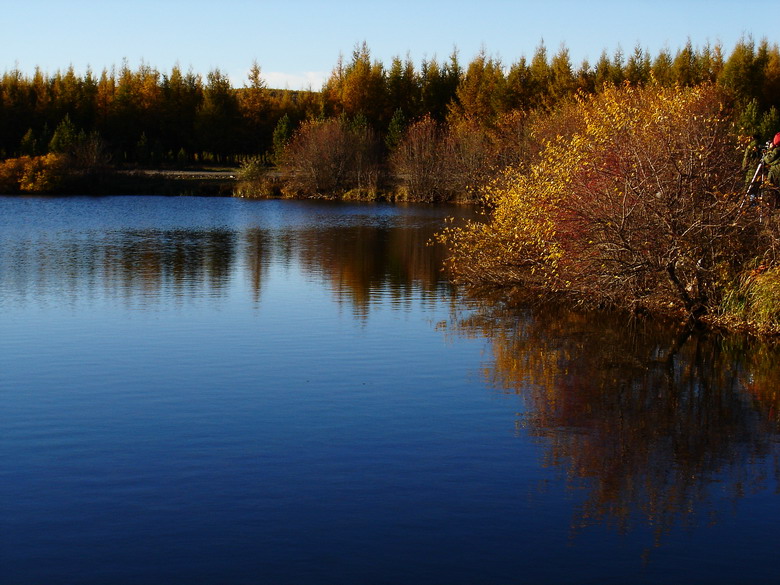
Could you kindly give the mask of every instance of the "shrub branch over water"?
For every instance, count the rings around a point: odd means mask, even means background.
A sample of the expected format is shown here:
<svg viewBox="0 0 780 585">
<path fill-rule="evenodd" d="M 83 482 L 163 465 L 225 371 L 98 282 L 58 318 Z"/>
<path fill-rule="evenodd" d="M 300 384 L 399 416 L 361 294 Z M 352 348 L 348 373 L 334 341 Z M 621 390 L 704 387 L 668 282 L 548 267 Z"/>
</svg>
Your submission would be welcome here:
<svg viewBox="0 0 780 585">
<path fill-rule="evenodd" d="M 564 133 L 546 142 L 535 163 L 528 167 L 510 166 L 483 191 L 491 210 L 489 221 L 446 232 L 441 237 L 452 245 L 451 268 L 459 280 L 470 284 L 519 285 L 540 295 L 561 295 L 583 305 L 607 305 L 640 310 L 682 311 L 694 318 L 719 312 L 725 289 L 760 250 L 770 250 L 776 235 L 744 194 L 744 174 L 738 163 L 740 147 L 724 110 L 725 94 L 712 84 L 688 88 L 612 86 L 595 96 L 581 96 L 575 104 L 574 125 L 561 129 Z"/>
</svg>

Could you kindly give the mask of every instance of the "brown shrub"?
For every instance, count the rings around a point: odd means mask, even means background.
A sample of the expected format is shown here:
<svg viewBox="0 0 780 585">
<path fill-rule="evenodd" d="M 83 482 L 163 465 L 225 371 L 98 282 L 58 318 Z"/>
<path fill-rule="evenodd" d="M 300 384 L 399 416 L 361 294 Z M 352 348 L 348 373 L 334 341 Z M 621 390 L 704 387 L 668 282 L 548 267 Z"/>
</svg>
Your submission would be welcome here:
<svg viewBox="0 0 780 585">
<path fill-rule="evenodd" d="M 379 141 L 375 132 L 366 125 L 351 124 L 344 117 L 325 120 L 315 120 L 304 123 L 295 134 L 285 149 L 280 167 L 284 173 L 290 176 L 291 186 L 296 190 L 309 195 L 322 194 L 335 194 L 340 195 L 349 190 L 356 189 L 375 190 L 379 179 Z"/>
</svg>

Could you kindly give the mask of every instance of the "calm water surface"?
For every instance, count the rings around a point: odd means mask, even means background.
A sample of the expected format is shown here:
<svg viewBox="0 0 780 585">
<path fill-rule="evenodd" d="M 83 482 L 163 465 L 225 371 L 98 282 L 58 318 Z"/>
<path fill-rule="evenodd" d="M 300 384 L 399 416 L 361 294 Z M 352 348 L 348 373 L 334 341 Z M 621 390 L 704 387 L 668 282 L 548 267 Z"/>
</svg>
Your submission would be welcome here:
<svg viewBox="0 0 780 585">
<path fill-rule="evenodd" d="M 532 312 L 458 300 L 441 273 L 442 251 L 425 243 L 455 209 L 196 198 L 0 198 L 0 584 L 165 584 L 780 583 L 779 356 L 774 349 L 734 339 L 677 336 L 666 330 L 549 310 Z"/>
</svg>

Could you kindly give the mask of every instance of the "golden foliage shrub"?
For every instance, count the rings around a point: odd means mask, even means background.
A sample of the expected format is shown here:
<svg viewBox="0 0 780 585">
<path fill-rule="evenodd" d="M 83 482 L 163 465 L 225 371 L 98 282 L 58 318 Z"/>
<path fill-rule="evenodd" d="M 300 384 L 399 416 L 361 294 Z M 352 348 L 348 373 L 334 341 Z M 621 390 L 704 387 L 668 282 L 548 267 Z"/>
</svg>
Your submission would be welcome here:
<svg viewBox="0 0 780 585">
<path fill-rule="evenodd" d="M 491 176 L 499 159 L 501 135 L 491 133 L 472 119 L 458 117 L 448 125 L 438 123 L 430 116 L 425 116 L 410 125 L 390 156 L 390 165 L 400 185 L 399 192 L 405 192 L 408 200 L 423 202 L 436 202 L 454 200 L 474 201 L 472 194 L 476 185 L 481 184 Z"/>
<path fill-rule="evenodd" d="M 26 192 L 49 192 L 55 190 L 62 180 L 66 169 L 66 156 L 59 154 L 51 153 L 46 155 L 38 157 L 33 157 L 25 166 L 19 181 L 20 189 Z"/>
<path fill-rule="evenodd" d="M 33 192 L 38 193 L 54 191 L 62 182 L 67 172 L 68 159 L 65 155 L 55 154 L 48 154 L 43 156 L 32 157 L 26 156 L 10 159 L 0 162 L 0 193 L 6 193 Z"/>
<path fill-rule="evenodd" d="M 23 157 L 8 159 L 0 162 L 0 193 L 5 194 L 16 193 L 20 191 L 20 180 L 24 172 L 25 167 L 32 158 L 28 156 Z"/>
<path fill-rule="evenodd" d="M 635 307 L 680 307 L 693 314 L 701 314 L 718 302 L 721 286 L 755 250 L 758 234 L 757 214 L 751 213 L 745 197 L 737 141 L 731 134 L 721 92 L 713 86 L 705 85 L 692 88 L 608 87 L 598 96 L 580 97 L 574 110 L 581 123 L 572 125 L 572 130 L 547 141 L 531 167 L 509 167 L 484 189 L 484 198 L 491 211 L 489 221 L 446 232 L 441 237 L 451 245 L 450 265 L 457 279 L 464 282 L 497 285 L 520 284 L 531 290 L 564 294 L 581 303 Z M 551 129 L 542 122 L 536 125 L 548 136 Z"/>
</svg>

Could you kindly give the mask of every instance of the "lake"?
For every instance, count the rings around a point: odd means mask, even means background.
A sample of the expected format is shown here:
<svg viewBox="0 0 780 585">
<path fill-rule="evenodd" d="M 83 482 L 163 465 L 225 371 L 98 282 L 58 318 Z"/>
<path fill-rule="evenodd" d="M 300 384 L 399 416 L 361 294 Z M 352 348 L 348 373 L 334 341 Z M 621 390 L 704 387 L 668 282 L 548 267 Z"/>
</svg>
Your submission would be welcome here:
<svg viewBox="0 0 780 585">
<path fill-rule="evenodd" d="M 468 217 L 463 208 L 188 197 L 0 198 L 0 581 L 4 584 L 471 584 L 778 583 L 777 550 L 780 516 L 780 357 L 776 348 L 740 338 L 701 334 L 682 336 L 658 324 L 549 308 L 524 309 L 465 297 L 449 285 L 441 269 L 444 251 L 429 242 L 448 216 Z"/>
</svg>

